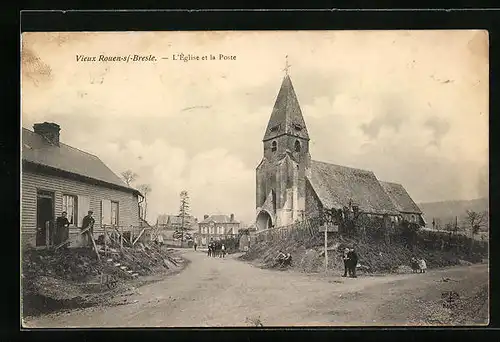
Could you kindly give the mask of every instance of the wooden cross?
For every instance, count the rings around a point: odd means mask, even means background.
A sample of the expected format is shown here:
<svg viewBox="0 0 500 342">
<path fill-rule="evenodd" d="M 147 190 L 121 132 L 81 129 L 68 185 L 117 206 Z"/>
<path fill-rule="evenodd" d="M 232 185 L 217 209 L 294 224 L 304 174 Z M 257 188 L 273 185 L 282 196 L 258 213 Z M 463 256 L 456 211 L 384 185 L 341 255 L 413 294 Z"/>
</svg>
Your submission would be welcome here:
<svg viewBox="0 0 500 342">
<path fill-rule="evenodd" d="M 288 71 L 291 65 L 288 62 L 288 55 L 286 55 L 285 58 L 286 59 L 285 68 L 282 70 L 285 71 L 285 74 L 288 75 Z"/>
</svg>

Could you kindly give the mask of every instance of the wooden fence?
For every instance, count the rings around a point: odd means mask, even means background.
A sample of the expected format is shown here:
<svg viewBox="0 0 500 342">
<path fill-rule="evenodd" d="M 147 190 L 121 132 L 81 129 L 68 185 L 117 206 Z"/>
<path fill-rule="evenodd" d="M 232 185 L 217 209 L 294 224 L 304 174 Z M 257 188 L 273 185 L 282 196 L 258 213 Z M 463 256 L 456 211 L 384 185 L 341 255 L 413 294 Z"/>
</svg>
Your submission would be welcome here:
<svg viewBox="0 0 500 342">
<path fill-rule="evenodd" d="M 272 241 L 277 241 L 292 237 L 296 239 L 305 240 L 303 239 L 311 238 L 315 236 L 319 236 L 319 227 L 321 226 L 322 222 L 321 218 L 317 217 L 309 218 L 289 225 L 271 228 L 269 229 L 258 231 L 253 234 L 255 242 Z"/>
</svg>

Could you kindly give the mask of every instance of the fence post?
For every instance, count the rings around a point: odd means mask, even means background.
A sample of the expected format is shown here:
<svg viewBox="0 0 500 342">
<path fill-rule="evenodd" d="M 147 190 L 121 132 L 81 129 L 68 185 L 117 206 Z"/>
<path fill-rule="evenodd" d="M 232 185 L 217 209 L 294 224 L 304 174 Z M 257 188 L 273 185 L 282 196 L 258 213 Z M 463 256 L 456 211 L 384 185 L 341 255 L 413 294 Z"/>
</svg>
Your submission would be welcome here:
<svg viewBox="0 0 500 342">
<path fill-rule="evenodd" d="M 120 249 L 123 250 L 123 226 L 120 226 Z"/>
</svg>

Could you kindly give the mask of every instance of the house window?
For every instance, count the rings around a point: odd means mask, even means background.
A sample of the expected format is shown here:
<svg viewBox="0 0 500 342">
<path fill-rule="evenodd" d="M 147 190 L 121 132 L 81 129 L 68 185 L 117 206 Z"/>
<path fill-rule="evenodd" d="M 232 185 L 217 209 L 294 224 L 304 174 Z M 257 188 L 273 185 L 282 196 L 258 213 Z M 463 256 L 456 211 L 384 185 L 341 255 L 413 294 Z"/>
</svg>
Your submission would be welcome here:
<svg viewBox="0 0 500 342">
<path fill-rule="evenodd" d="M 295 152 L 300 152 L 301 150 L 301 145 L 299 141 L 297 139 L 295 142 L 294 149 L 295 147 Z"/>
<path fill-rule="evenodd" d="M 275 152 L 277 149 L 277 143 L 278 142 L 274 141 L 272 143 L 272 152 Z"/>
<path fill-rule="evenodd" d="M 118 202 L 111 201 L 111 225 L 117 226 L 119 221 L 118 211 L 119 207 Z"/>
<path fill-rule="evenodd" d="M 67 214 L 67 218 L 71 225 L 76 225 L 77 221 L 77 197 L 72 195 L 63 195 L 63 209 Z"/>
<path fill-rule="evenodd" d="M 214 227 L 210 227 L 210 234 L 214 234 Z"/>
</svg>

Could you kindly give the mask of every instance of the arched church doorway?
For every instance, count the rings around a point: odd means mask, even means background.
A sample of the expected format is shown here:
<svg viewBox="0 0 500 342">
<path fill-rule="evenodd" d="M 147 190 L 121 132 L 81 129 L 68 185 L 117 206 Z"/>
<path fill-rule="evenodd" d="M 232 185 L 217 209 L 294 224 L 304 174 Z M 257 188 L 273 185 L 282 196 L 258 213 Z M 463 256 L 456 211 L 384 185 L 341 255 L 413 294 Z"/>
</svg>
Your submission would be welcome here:
<svg viewBox="0 0 500 342">
<path fill-rule="evenodd" d="M 257 215 L 256 224 L 258 231 L 259 231 L 271 228 L 272 226 L 272 219 L 269 213 L 268 212 L 263 210 Z"/>
</svg>

